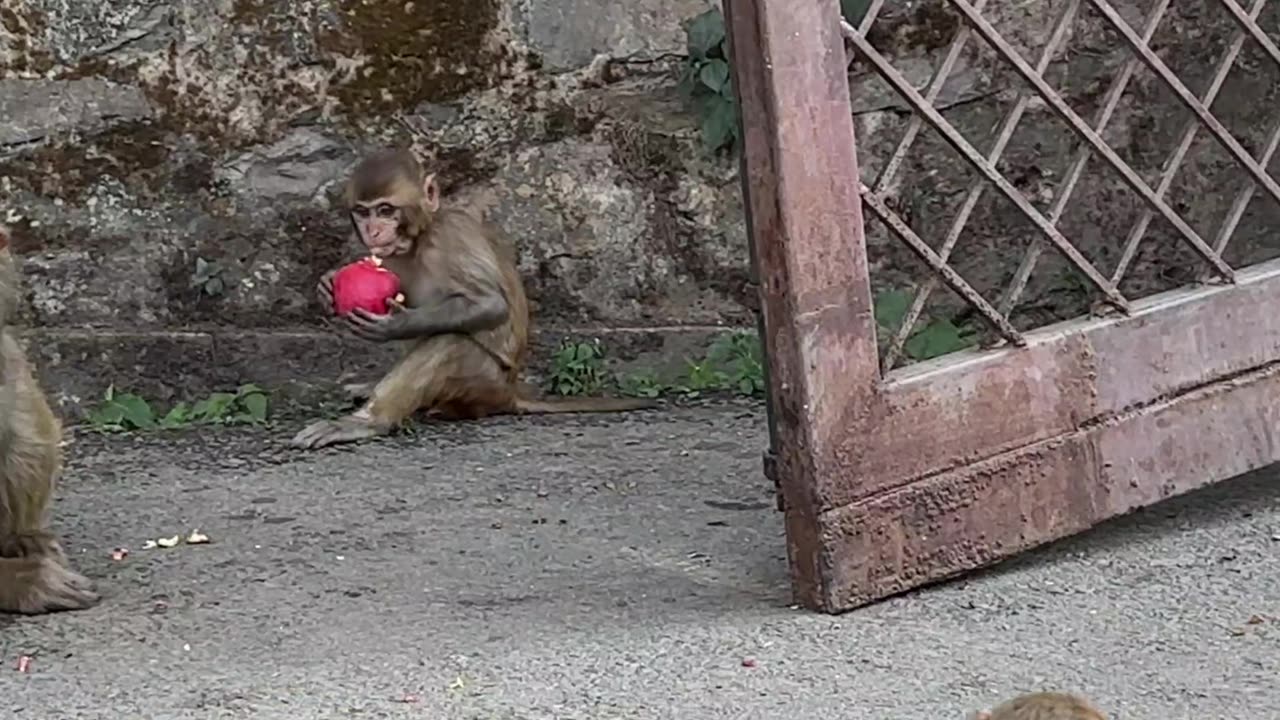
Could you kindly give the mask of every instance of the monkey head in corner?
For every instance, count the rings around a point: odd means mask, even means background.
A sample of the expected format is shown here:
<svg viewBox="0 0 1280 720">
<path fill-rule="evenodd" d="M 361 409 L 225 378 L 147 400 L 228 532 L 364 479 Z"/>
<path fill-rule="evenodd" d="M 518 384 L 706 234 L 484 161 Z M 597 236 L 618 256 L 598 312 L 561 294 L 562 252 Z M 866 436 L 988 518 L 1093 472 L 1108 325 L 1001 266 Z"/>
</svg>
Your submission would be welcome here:
<svg viewBox="0 0 1280 720">
<path fill-rule="evenodd" d="M 979 711 L 971 716 L 974 720 L 1107 720 L 1103 713 L 1079 695 L 1057 692 L 1036 692 L 1020 695 L 990 710 Z"/>
</svg>

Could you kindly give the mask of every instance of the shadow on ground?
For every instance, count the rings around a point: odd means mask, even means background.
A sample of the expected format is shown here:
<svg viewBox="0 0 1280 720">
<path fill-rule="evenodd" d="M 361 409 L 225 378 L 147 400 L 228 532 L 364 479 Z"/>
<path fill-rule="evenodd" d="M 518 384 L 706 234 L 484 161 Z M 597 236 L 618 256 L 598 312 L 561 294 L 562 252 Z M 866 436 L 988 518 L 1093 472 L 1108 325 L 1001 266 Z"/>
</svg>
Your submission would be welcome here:
<svg viewBox="0 0 1280 720">
<path fill-rule="evenodd" d="M 955 718 L 1013 692 L 1047 686 L 1081 689 L 1123 718 L 1280 717 L 1280 486 L 1272 470 L 1134 515 L 992 570 L 834 618 L 789 609 L 782 528 L 759 463 L 766 436 L 760 410 L 726 406 L 615 416 L 510 419 L 428 426 L 411 435 L 351 448 L 300 455 L 284 446 L 294 428 L 110 439 L 81 435 L 73 445 L 58 515 L 78 566 L 100 583 L 105 603 L 90 611 L 14 622 L 0 629 L 0 713 L 17 718 L 760 718 L 803 717 L 920 719 Z M 197 529 L 213 538 L 210 544 L 143 551 L 145 540 Z M 31 674 L 13 672 L 15 657 L 35 656 Z M 122 563 L 109 558 L 116 545 L 133 551 Z"/>
</svg>

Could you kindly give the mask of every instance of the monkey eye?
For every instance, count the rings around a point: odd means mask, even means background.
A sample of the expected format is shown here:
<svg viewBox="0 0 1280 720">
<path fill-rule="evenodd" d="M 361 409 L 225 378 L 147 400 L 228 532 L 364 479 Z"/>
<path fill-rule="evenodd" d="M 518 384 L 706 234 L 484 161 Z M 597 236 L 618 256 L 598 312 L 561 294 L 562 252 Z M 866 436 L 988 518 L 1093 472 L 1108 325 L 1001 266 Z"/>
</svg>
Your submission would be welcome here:
<svg viewBox="0 0 1280 720">
<path fill-rule="evenodd" d="M 358 205 L 352 208 L 352 214 L 362 218 L 367 218 L 370 214 L 370 208 L 360 205 Z"/>
<path fill-rule="evenodd" d="M 391 218 L 396 214 L 397 208 L 390 204 L 384 203 L 377 206 L 377 213 L 380 218 Z"/>
</svg>

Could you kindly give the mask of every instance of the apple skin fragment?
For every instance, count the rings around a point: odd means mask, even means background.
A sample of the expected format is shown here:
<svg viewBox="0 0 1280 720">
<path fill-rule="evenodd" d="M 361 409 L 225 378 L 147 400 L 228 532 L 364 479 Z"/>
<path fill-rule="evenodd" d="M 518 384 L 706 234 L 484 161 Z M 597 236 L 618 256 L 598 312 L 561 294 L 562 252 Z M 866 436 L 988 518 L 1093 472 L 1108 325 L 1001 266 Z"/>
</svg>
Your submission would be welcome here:
<svg viewBox="0 0 1280 720">
<path fill-rule="evenodd" d="M 210 537 L 202 533 L 197 529 L 193 529 L 185 538 L 180 534 L 165 538 L 160 538 L 146 541 L 143 547 L 145 549 L 163 548 L 167 549 L 175 547 L 185 541 L 186 544 L 206 544 L 210 542 Z M 128 550 L 122 548 L 124 554 L 128 555 Z"/>
</svg>

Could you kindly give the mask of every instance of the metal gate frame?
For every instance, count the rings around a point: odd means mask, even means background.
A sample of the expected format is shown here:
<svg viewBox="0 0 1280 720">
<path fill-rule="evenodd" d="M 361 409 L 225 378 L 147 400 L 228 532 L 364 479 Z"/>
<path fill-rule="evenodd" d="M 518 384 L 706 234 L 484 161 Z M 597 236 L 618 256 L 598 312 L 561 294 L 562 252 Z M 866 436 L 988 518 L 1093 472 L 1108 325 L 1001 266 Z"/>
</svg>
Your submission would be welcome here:
<svg viewBox="0 0 1280 720">
<path fill-rule="evenodd" d="M 1276 462 L 1280 452 L 1280 260 L 1233 270 L 1220 257 L 1256 187 L 1280 200 L 1280 188 L 1264 170 L 1280 142 L 1280 124 L 1255 159 L 1206 111 L 1247 36 L 1280 66 L 1280 53 L 1254 21 L 1266 0 L 1254 0 L 1247 13 L 1235 0 L 1218 0 L 1240 28 L 1213 88 L 1201 99 L 1191 95 L 1146 45 L 1170 0 L 1153 0 L 1144 35 L 1133 30 L 1102 0 L 1072 1 L 1054 36 L 1085 1 L 1119 29 L 1134 54 L 1126 76 L 1141 62 L 1172 88 L 1194 117 L 1158 188 L 1151 188 L 1098 138 L 1115 102 L 1091 124 L 1081 120 L 980 15 L 984 0 L 944 0 L 965 19 L 955 43 L 974 32 L 1016 66 L 1030 88 L 1078 133 L 1081 158 L 1102 157 L 1148 204 L 1143 223 L 1159 215 L 1174 225 L 1209 266 L 1218 284 L 1200 284 L 1130 302 L 1116 288 L 1146 227 L 1131 233 L 1121 265 L 1110 279 L 1070 258 L 1075 248 L 1054 229 L 1061 207 L 1044 218 L 932 108 L 933 86 L 922 97 L 862 38 L 870 19 L 857 30 L 841 22 L 837 0 L 724 0 L 734 84 L 741 108 L 742 176 L 769 369 L 770 447 L 764 466 L 780 487 L 795 600 L 811 609 L 836 613 L 985 566 L 1152 503 Z M 997 311 L 946 264 L 950 247 L 932 250 L 859 178 L 845 49 L 846 41 L 903 95 L 921 119 L 939 131 L 997 189 L 1021 208 L 1043 233 L 1041 245 L 1053 246 L 1082 268 L 1114 311 L 1021 334 L 1005 319 L 1021 288 L 1010 289 Z M 863 207 L 873 212 L 937 274 L 937 278 L 970 301 L 1006 341 L 1001 348 L 968 351 L 882 373 L 863 230 Z M 1200 239 L 1162 199 L 1198 129 L 1218 139 L 1250 178 L 1212 244 Z M 1025 284 L 1034 256 L 1018 271 Z M 868 14 L 872 20 L 884 0 L 875 0 Z"/>
</svg>

